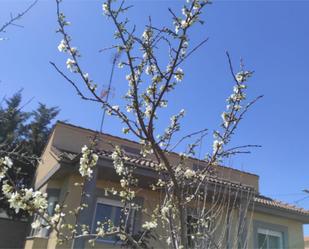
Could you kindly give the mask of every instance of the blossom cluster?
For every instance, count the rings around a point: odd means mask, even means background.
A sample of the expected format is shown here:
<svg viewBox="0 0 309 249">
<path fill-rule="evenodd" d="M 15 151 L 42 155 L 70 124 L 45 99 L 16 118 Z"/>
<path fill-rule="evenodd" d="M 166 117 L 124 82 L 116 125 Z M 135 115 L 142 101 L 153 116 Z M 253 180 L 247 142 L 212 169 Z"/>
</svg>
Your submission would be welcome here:
<svg viewBox="0 0 309 249">
<path fill-rule="evenodd" d="M 242 70 L 235 75 L 234 78 L 236 82 L 235 86 L 233 88 L 233 93 L 226 99 L 227 103 L 226 110 L 221 114 L 222 122 L 222 127 L 224 128 L 224 132 L 221 135 L 219 131 L 214 131 L 214 136 L 215 140 L 213 142 L 213 158 L 219 154 L 223 151 L 223 147 L 229 140 L 229 136 L 232 134 L 231 131 L 237 124 L 240 118 L 238 113 L 243 109 L 242 103 L 246 98 L 245 89 L 246 91 L 247 86 L 245 83 L 252 75 L 252 71 L 246 71 Z"/>
<path fill-rule="evenodd" d="M 11 159 L 9 157 L 5 156 L 6 157 L 0 158 L 0 180 L 4 178 L 6 175 L 6 171 L 7 173 L 8 169 L 12 167 L 13 163 Z"/>
<path fill-rule="evenodd" d="M 156 221 L 147 221 L 141 226 L 145 229 L 148 230 L 155 229 L 158 225 Z"/>
<path fill-rule="evenodd" d="M 57 227 L 60 223 L 65 215 L 66 214 L 62 212 L 62 209 L 60 205 L 58 204 L 56 204 L 53 211 L 53 215 L 49 215 L 48 212 L 40 213 L 40 215 L 36 215 L 35 217 L 36 217 L 34 221 L 32 222 L 31 227 L 34 229 L 41 228 L 39 227 L 53 228 Z M 72 227 L 72 225 L 63 224 L 62 223 L 61 228 L 69 227 L 67 228 Z"/>
<path fill-rule="evenodd" d="M 126 157 L 120 147 L 120 146 L 116 145 L 114 150 L 111 156 L 113 160 L 113 164 L 116 172 L 119 176 L 121 176 L 120 182 L 120 186 L 121 186 L 123 190 L 119 191 L 114 191 L 114 194 L 116 194 L 123 200 L 132 200 L 135 196 L 135 191 L 130 187 L 137 184 L 137 179 L 133 177 L 132 170 L 134 169 L 129 169 L 125 164 L 124 159 L 125 161 Z"/>
<path fill-rule="evenodd" d="M 36 191 L 31 188 L 27 188 L 25 187 L 19 188 L 10 181 L 5 179 L 2 183 L 2 192 L 4 196 L 9 204 L 9 207 L 13 209 L 15 213 L 19 213 L 21 209 L 22 210 L 27 212 L 31 215 L 35 213 L 37 217 L 31 225 L 33 229 L 43 226 L 56 226 L 60 221 L 61 217 L 63 217 L 65 213 L 62 213 L 59 205 L 56 205 L 53 216 L 50 216 L 47 211 L 48 205 L 47 194 L 40 191 Z M 9 157 L 5 157 L 0 159 L 1 176 L 0 179 L 1 181 L 5 176 L 5 174 L 8 169 L 12 167 L 13 163 Z"/>
<path fill-rule="evenodd" d="M 121 176 L 122 174 L 123 176 L 126 172 L 125 171 L 125 167 L 123 159 L 123 154 L 121 149 L 120 146 L 115 146 L 115 148 L 111 156 L 113 160 L 113 163 L 116 173 Z"/>
<path fill-rule="evenodd" d="M 157 137 L 159 141 L 159 145 L 163 148 L 168 146 L 169 145 L 168 143 L 175 132 L 179 131 L 180 129 L 180 121 L 185 115 L 185 111 L 183 108 L 178 114 L 174 115 L 170 118 L 170 125 L 167 127 L 162 135 L 158 135 Z"/>
<path fill-rule="evenodd" d="M 66 33 L 65 32 L 65 26 L 71 25 L 70 24 L 70 22 L 66 21 L 66 16 L 62 13 L 61 12 L 58 16 L 58 21 L 60 25 L 60 27 L 59 32 L 63 35 L 63 39 L 60 42 L 57 48 L 58 48 L 59 52 L 67 53 L 70 57 L 66 59 L 66 65 L 67 69 L 74 73 L 79 73 L 86 84 L 90 90 L 95 91 L 98 85 L 92 82 L 94 81 L 90 79 L 88 73 L 82 73 L 82 72 L 78 64 L 77 59 L 79 57 L 81 57 L 79 50 L 75 47 L 71 46 L 71 37 Z"/>
<path fill-rule="evenodd" d="M 182 9 L 183 18 L 175 18 L 174 22 L 175 28 L 175 33 L 178 34 L 180 30 L 182 30 L 186 29 L 191 26 L 198 21 L 199 21 L 199 16 L 201 12 L 201 9 L 210 1 L 206 0 L 187 0 L 187 3 Z"/>
<path fill-rule="evenodd" d="M 44 212 L 46 209 L 48 205 L 46 197 L 47 197 L 47 194 L 39 191 L 34 191 L 31 187 L 30 189 L 26 188 L 24 188 L 18 191 L 16 190 L 14 191 L 13 187 L 9 185 L 7 181 L 5 181 L 2 186 L 2 191 L 6 198 L 7 198 L 10 205 L 10 208 L 14 209 L 17 214 L 20 210 L 24 210 L 27 211 L 31 213 L 35 211 Z"/>
<path fill-rule="evenodd" d="M 237 118 L 235 113 L 242 109 L 241 102 L 246 99 L 246 95 L 244 91 L 247 87 L 244 82 L 248 80 L 248 78 L 252 76 L 252 72 L 248 71 L 241 71 L 235 75 L 235 78 L 237 83 L 234 87 L 233 89 L 233 93 L 228 97 L 227 102 L 228 103 L 226 112 L 223 112 L 221 116 L 223 121 L 223 125 L 226 129 L 232 122 L 235 122 Z"/>
<path fill-rule="evenodd" d="M 82 155 L 80 159 L 80 164 L 79 171 L 82 177 L 86 177 L 91 178 L 92 174 L 93 174 L 93 169 L 96 165 L 99 157 L 98 156 L 98 155 L 91 150 L 88 146 L 84 145 L 82 149 Z"/>
</svg>

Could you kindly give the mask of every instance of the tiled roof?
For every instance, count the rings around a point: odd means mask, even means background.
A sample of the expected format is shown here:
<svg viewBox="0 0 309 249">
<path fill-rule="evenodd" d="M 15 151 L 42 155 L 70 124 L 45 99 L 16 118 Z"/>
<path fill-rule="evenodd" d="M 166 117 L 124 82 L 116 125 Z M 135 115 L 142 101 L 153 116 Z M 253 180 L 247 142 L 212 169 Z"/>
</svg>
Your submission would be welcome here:
<svg viewBox="0 0 309 249">
<path fill-rule="evenodd" d="M 262 195 L 256 195 L 254 198 L 255 205 L 261 205 L 270 208 L 276 208 L 280 209 L 284 211 L 292 212 L 296 214 L 305 215 L 309 215 L 309 211 L 299 207 L 278 201 Z M 206 180 L 215 184 L 220 184 L 234 188 L 250 191 L 254 189 L 249 186 L 219 178 L 217 177 L 209 176 Z M 131 156 L 126 159 L 126 163 L 130 163 L 146 168 L 154 168 L 156 165 L 156 163 L 150 160 L 138 157 Z M 79 159 L 79 154 L 73 152 L 61 150 L 55 147 L 52 147 L 52 150 L 60 159 L 72 161 Z M 111 152 L 106 151 L 102 151 L 98 154 L 103 158 L 111 159 Z"/>
<path fill-rule="evenodd" d="M 309 215 L 309 210 L 304 209 L 299 207 L 276 200 L 274 200 L 268 197 L 261 195 L 259 195 L 254 198 L 255 204 L 258 204 L 269 207 L 281 209 L 285 211 L 288 211 L 293 212 L 297 214 L 305 215 Z"/>
<path fill-rule="evenodd" d="M 224 179 L 213 176 L 207 176 L 206 181 L 222 185 L 247 191 L 254 191 L 254 188 L 250 186 L 242 184 L 238 182 L 229 181 Z M 133 156 L 129 155 L 131 156 L 126 156 L 126 157 L 125 161 L 130 164 L 132 164 L 148 169 L 154 169 L 157 164 L 154 162 L 148 159 L 142 158 L 137 156 Z M 68 151 L 65 151 L 60 149 L 53 146 L 52 150 L 60 159 L 68 161 L 74 161 L 78 159 L 80 154 Z M 112 152 L 102 150 L 97 154 L 102 158 L 112 159 L 111 156 Z"/>
<path fill-rule="evenodd" d="M 58 120 L 55 126 L 58 124 L 64 125 L 66 126 L 75 128 L 93 133 L 98 133 L 98 131 L 80 126 Z M 140 146 L 141 145 L 137 142 L 136 141 L 110 134 L 106 133 L 100 133 L 100 135 L 102 135 L 113 138 L 129 142 Z M 258 175 L 253 173 L 226 166 L 222 165 L 218 165 L 218 167 L 223 168 L 225 168 L 236 172 L 243 173 L 248 175 L 257 176 L 258 178 Z M 202 161 L 200 159 L 192 157 L 189 157 L 190 159 L 198 161 Z M 179 154 L 175 152 L 169 152 L 172 154 L 179 156 Z"/>
</svg>

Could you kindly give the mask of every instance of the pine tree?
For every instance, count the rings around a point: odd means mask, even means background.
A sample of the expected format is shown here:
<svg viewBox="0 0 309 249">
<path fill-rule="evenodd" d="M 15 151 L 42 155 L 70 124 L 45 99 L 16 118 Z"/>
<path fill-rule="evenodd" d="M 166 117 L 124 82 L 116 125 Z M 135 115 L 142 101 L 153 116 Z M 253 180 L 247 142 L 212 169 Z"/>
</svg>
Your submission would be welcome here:
<svg viewBox="0 0 309 249">
<path fill-rule="evenodd" d="M 30 153 L 34 154 L 32 155 L 40 156 L 41 153 L 44 148 L 45 145 L 51 130 L 50 122 L 58 115 L 59 111 L 58 107 L 54 107 L 48 108 L 45 104 L 39 103 L 39 107 L 34 111 L 31 113 L 32 117 L 32 121 L 31 122 L 28 126 L 28 133 L 26 134 L 26 138 L 28 143 L 29 149 L 28 147 L 29 153 Z"/>
<path fill-rule="evenodd" d="M 20 90 L 11 97 L 3 100 L 4 104 L 0 106 L 0 156 L 8 152 L 16 151 L 16 153 L 11 156 L 14 161 L 14 169 L 11 170 L 10 174 L 13 180 L 20 185 L 27 187 L 31 186 L 36 167 L 37 161 L 43 150 L 47 139 L 51 131 L 52 126 L 52 122 L 59 113 L 58 107 L 54 107 L 48 108 L 45 104 L 39 103 L 38 108 L 33 111 L 25 111 L 22 102 L 22 90 Z M 8 215 L 14 218 L 18 218 L 26 216 L 26 213 L 21 212 L 17 215 L 9 209 L 9 204 L 2 200 L 2 194 L 0 194 L 0 209 L 5 210 Z"/>
</svg>

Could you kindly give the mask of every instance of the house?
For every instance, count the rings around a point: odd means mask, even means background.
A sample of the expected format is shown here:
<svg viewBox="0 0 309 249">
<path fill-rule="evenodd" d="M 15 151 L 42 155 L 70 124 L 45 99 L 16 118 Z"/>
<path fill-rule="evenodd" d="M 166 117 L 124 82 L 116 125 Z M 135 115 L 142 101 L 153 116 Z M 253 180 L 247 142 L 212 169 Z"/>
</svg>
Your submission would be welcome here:
<svg viewBox="0 0 309 249">
<path fill-rule="evenodd" d="M 37 169 L 34 184 L 34 188 L 47 193 L 51 208 L 58 202 L 65 202 L 70 210 L 79 205 L 81 197 L 80 190 L 73 185 L 81 179 L 78 173 L 79 157 L 82 145 L 89 144 L 90 139 L 95 135 L 94 131 L 62 122 L 58 122 L 55 126 L 42 155 L 42 160 Z M 247 248 L 277 248 L 304 249 L 303 224 L 309 224 L 309 211 L 268 198 L 257 193 L 254 197 L 254 208 L 248 215 L 252 217 L 252 221 L 248 225 L 247 229 L 249 239 Z M 119 183 L 116 179 L 111 158 L 111 147 L 110 143 L 120 145 L 127 153 L 129 157 L 127 162 L 136 165 L 142 182 L 150 181 L 153 172 L 151 160 L 141 159 L 133 156 L 139 153 L 139 144 L 129 140 L 106 134 L 99 134 L 100 158 L 98 162 L 98 171 L 92 184 L 87 190 L 91 199 L 89 206 L 78 219 L 93 228 L 102 215 L 108 211 L 111 219 L 117 219 L 121 205 L 118 200 L 106 196 L 104 189 L 110 187 L 119 188 Z M 257 175 L 226 167 L 218 166 L 216 179 L 209 179 L 220 185 L 228 185 L 237 188 L 252 188 L 259 193 L 259 179 Z M 57 248 L 84 248 L 89 246 L 86 241 L 80 240 L 61 245 L 56 245 L 56 238 L 54 232 L 50 233 L 45 229 L 33 230 L 26 240 L 25 249 L 44 248 L 52 249 Z M 158 197 L 155 192 L 143 187 L 138 193 L 137 198 L 142 206 L 149 209 L 153 208 Z M 136 233 L 145 219 L 140 211 L 134 217 L 132 230 Z M 119 244 L 111 243 L 111 240 L 100 240 L 94 248 L 120 248 Z M 166 242 L 160 240 L 152 242 L 155 248 L 166 248 Z M 192 159 L 193 168 L 198 160 Z M 69 222 L 75 222 L 72 217 Z"/>
</svg>

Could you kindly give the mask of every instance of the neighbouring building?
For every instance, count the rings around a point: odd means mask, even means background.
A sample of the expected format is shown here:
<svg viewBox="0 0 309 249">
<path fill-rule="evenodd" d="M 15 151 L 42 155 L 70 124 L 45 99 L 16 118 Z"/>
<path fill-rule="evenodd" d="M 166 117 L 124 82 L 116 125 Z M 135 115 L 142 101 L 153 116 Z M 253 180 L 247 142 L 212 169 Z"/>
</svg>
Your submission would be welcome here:
<svg viewBox="0 0 309 249">
<path fill-rule="evenodd" d="M 69 210 L 79 205 L 81 196 L 79 188 L 74 187 L 74 183 L 80 180 L 78 172 L 79 157 L 82 145 L 89 144 L 90 138 L 94 136 L 95 131 L 65 123 L 59 121 L 55 126 L 42 155 L 42 160 L 37 169 L 33 188 L 47 193 L 51 208 L 56 203 L 65 201 Z M 286 204 L 258 194 L 254 198 L 254 209 L 251 213 L 252 221 L 248 227 L 249 240 L 248 248 L 279 249 L 287 248 L 294 249 L 304 249 L 303 224 L 309 224 L 309 211 Z M 112 148 L 109 143 L 120 145 L 127 153 L 129 157 L 129 163 L 136 165 L 139 170 L 138 173 L 144 181 L 151 178 L 153 172 L 151 160 L 139 159 L 133 155 L 139 152 L 139 144 L 129 140 L 106 134 L 100 134 L 99 147 L 101 151 L 95 183 L 92 187 L 91 194 L 92 201 L 87 210 L 80 218 L 83 222 L 93 228 L 98 220 L 108 213 L 112 220 L 117 218 L 121 204 L 118 200 L 110 198 L 105 195 L 104 188 L 113 186 L 118 189 L 119 183 L 114 172 L 111 156 Z M 248 186 L 255 189 L 259 194 L 259 179 L 257 175 L 226 167 L 218 166 L 217 170 L 216 184 L 226 184 L 241 188 Z M 50 232 L 46 229 L 40 229 L 31 231 L 25 242 L 25 249 L 44 248 L 52 249 L 61 248 L 80 248 L 91 247 L 84 241 L 76 241 L 72 244 L 57 245 L 55 234 Z M 155 206 L 157 196 L 154 191 L 150 191 L 145 187 L 140 190 L 137 197 L 143 207 L 150 209 Z M 120 246 L 104 239 L 96 243 L 95 248 L 119 248 Z M 145 219 L 141 213 L 137 213 L 134 218 L 133 232 L 138 230 Z M 155 241 L 154 248 L 165 248 L 165 242 Z M 197 160 L 192 159 L 193 168 Z"/>
<path fill-rule="evenodd" d="M 305 248 L 305 249 L 309 249 L 309 238 L 307 235 L 304 239 L 304 242 L 305 246 L 304 244 Z"/>
</svg>

